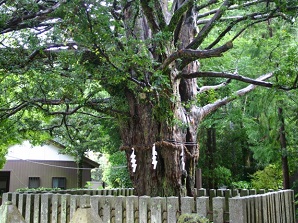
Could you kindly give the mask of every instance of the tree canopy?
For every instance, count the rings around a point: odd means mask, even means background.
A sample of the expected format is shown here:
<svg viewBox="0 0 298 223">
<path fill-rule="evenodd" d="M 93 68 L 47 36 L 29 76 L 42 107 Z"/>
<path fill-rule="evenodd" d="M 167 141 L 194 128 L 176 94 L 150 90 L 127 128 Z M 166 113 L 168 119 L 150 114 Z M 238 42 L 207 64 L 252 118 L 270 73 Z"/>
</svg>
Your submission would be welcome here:
<svg viewBox="0 0 298 223">
<path fill-rule="evenodd" d="M 93 117 L 99 122 L 104 118 L 113 118 L 117 120 L 122 141 L 121 149 L 125 151 L 129 161 L 134 147 L 137 159 L 137 171 L 134 172 L 130 162 L 128 164 L 133 182 L 138 194 L 159 195 L 169 195 L 178 194 L 186 187 L 188 196 L 193 194 L 194 170 L 198 158 L 197 131 L 202 119 L 212 112 L 259 86 L 290 91 L 297 88 L 297 29 L 297 1 L 230 0 L 200 1 L 189 0 L 111 1 L 87 0 L 59 1 L 21 0 L 15 1 L 5 0 L 0 2 L 0 85 L 0 128 L 6 128 L 8 122 L 16 119 L 18 132 L 31 133 L 38 130 L 46 130 L 50 133 L 63 126 L 70 132 L 77 130 L 79 125 L 91 124 L 79 121 L 75 124 L 70 117 L 86 116 Z M 153 144 L 156 144 L 158 165 L 154 170 L 151 162 Z"/>
</svg>

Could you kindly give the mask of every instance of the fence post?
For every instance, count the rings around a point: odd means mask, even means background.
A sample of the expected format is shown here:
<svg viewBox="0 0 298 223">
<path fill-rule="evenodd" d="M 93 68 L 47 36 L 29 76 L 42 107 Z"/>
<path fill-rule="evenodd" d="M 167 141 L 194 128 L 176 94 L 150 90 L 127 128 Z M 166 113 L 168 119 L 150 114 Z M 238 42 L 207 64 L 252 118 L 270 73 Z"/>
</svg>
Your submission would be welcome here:
<svg viewBox="0 0 298 223">
<path fill-rule="evenodd" d="M 270 208 L 270 220 L 273 221 L 275 220 L 276 223 L 281 223 L 282 221 L 282 207 L 280 203 L 281 203 L 280 197 L 280 193 L 278 192 L 274 192 L 273 195 L 273 197 L 271 201 Z"/>
<path fill-rule="evenodd" d="M 6 193 L 5 192 L 2 196 L 2 204 L 3 204 L 7 201 L 11 201 L 12 199 L 12 193 L 10 192 Z"/>
<path fill-rule="evenodd" d="M 225 200 L 225 210 L 224 217 L 224 221 L 227 222 L 229 221 L 229 198 L 233 197 L 232 196 L 232 191 L 229 189 L 228 189 L 224 192 Z"/>
<path fill-rule="evenodd" d="M 40 205 L 41 195 L 39 194 L 35 194 L 34 197 L 34 208 L 33 219 L 34 217 L 33 222 L 35 223 L 39 223 L 40 221 Z"/>
<path fill-rule="evenodd" d="M 241 189 L 240 194 L 241 197 L 246 196 L 250 195 L 249 194 L 249 190 L 245 189 Z"/>
<path fill-rule="evenodd" d="M 188 213 L 192 213 L 194 209 L 194 198 L 192 197 L 181 197 L 181 214 Z"/>
<path fill-rule="evenodd" d="M 27 194 L 26 199 L 25 215 L 25 221 L 30 223 L 33 218 L 33 213 L 34 207 L 33 209 L 34 199 L 33 201 L 34 197 L 32 194 Z"/>
<path fill-rule="evenodd" d="M 225 193 L 226 189 L 218 189 L 217 192 L 217 196 L 220 197 L 224 197 L 224 191 Z"/>
<path fill-rule="evenodd" d="M 265 194 L 266 193 L 265 189 L 259 189 L 258 192 L 258 194 Z"/>
<path fill-rule="evenodd" d="M 256 209 L 254 198 L 255 200 L 256 195 L 251 195 L 253 196 L 250 196 L 246 198 L 247 200 L 246 205 L 247 205 L 246 209 L 247 207 L 247 217 L 248 221 L 252 223 L 256 222 L 256 213 L 255 215 L 256 210 L 255 207 Z"/>
<path fill-rule="evenodd" d="M 53 194 L 47 193 L 41 195 L 41 215 L 40 222 L 43 223 L 47 223 L 51 220 L 49 219 L 50 213 L 50 202 L 49 202 L 52 195 Z"/>
<path fill-rule="evenodd" d="M 114 198 L 115 200 L 115 223 L 122 223 L 123 221 L 123 211 L 125 203 L 124 200 L 127 198 L 124 196 L 118 196 Z"/>
<path fill-rule="evenodd" d="M 238 189 L 232 189 L 232 197 L 236 197 L 240 196 L 239 191 Z"/>
<path fill-rule="evenodd" d="M 225 202 L 225 198 L 223 197 L 215 197 L 215 199 L 214 197 L 212 201 L 213 203 L 213 222 L 216 223 L 222 223 L 224 222 L 224 218 Z"/>
<path fill-rule="evenodd" d="M 13 192 L 12 194 L 12 198 L 11 199 L 12 203 L 16 206 L 18 205 L 19 194 L 17 192 Z"/>
<path fill-rule="evenodd" d="M 151 200 L 151 221 L 149 222 L 154 223 L 162 223 L 162 200 L 165 198 L 157 197 L 152 197 Z"/>
<path fill-rule="evenodd" d="M 90 206 L 90 195 L 85 194 L 81 196 L 80 197 L 80 201 L 79 199 L 80 205 L 79 205 L 81 208 L 86 206 Z"/>
<path fill-rule="evenodd" d="M 250 195 L 256 195 L 257 193 L 258 192 L 254 189 L 250 189 L 249 192 Z"/>
<path fill-rule="evenodd" d="M 294 222 L 292 216 L 294 215 L 290 212 L 292 212 L 292 203 L 295 201 L 291 200 L 291 191 L 289 190 L 285 190 L 280 192 L 280 193 L 283 194 L 283 195 L 285 214 L 286 221 L 284 222 L 289 223 Z"/>
<path fill-rule="evenodd" d="M 208 218 L 208 213 L 210 209 L 209 204 L 209 197 L 205 196 L 201 197 L 197 197 L 196 202 L 197 209 L 197 213 L 202 216 Z"/>
<path fill-rule="evenodd" d="M 102 201 L 101 202 L 103 201 L 104 202 L 102 206 L 103 208 L 103 216 L 102 218 L 103 222 L 108 223 L 112 222 L 111 221 L 111 209 L 113 208 L 111 208 L 113 200 L 112 201 L 113 197 L 114 196 L 109 195 L 107 196 L 102 197 Z"/>
<path fill-rule="evenodd" d="M 200 189 L 198 189 L 197 195 L 198 197 L 205 196 L 206 196 L 206 189 L 202 188 Z"/>
<path fill-rule="evenodd" d="M 247 223 L 246 208 L 246 202 L 245 198 L 241 197 L 234 197 L 229 199 L 229 203 L 230 219 L 230 223 Z"/>
<path fill-rule="evenodd" d="M 99 199 L 100 195 L 94 195 L 96 196 L 92 196 L 90 199 L 90 204 L 93 209 L 100 215 L 99 206 Z"/>
<path fill-rule="evenodd" d="M 277 223 L 282 223 L 282 208 L 280 194 L 279 192 L 275 192 L 274 195 L 274 200 L 271 202 L 274 204 L 271 204 L 271 214 L 272 218 L 276 220 Z"/>
<path fill-rule="evenodd" d="M 172 196 L 167 198 L 167 222 L 177 222 L 177 211 L 179 207 L 178 198 L 179 197 L 174 197 Z"/>
<path fill-rule="evenodd" d="M 291 212 L 291 216 L 292 222 L 296 222 L 295 215 L 296 217 L 295 208 L 295 197 L 294 192 L 293 190 L 289 190 L 288 195 L 289 193 L 289 203 Z"/>
<path fill-rule="evenodd" d="M 26 194 L 19 194 L 18 205 L 18 209 L 21 215 L 24 216 L 25 212 L 26 202 Z"/>
<path fill-rule="evenodd" d="M 72 219 L 74 214 L 79 206 L 78 204 L 78 200 L 80 196 L 78 195 L 71 195 L 70 198 L 70 219 Z"/>
<path fill-rule="evenodd" d="M 263 194 L 258 194 L 260 195 L 256 195 L 254 200 L 255 206 L 255 210 L 256 222 L 262 222 L 262 198 Z"/>
<path fill-rule="evenodd" d="M 212 200 L 212 198 L 217 196 L 217 192 L 216 189 L 210 189 L 209 192 L 209 196 Z"/>
<path fill-rule="evenodd" d="M 61 195 L 59 194 L 53 194 L 52 197 L 52 206 L 51 210 L 52 214 L 51 222 L 53 223 L 57 223 L 58 222 L 59 214 L 60 199 Z M 60 214 L 61 216 L 61 212 L 60 210 Z"/>
<path fill-rule="evenodd" d="M 139 222 L 142 223 L 147 223 L 149 219 L 148 218 L 148 205 L 150 208 L 150 197 L 148 196 L 140 196 L 139 199 Z"/>
<path fill-rule="evenodd" d="M 135 222 L 135 216 L 136 218 L 135 214 L 136 216 L 135 210 L 137 209 L 138 205 L 138 197 L 136 196 L 127 196 L 126 201 L 126 222 Z"/>
<path fill-rule="evenodd" d="M 61 214 L 60 213 L 61 219 L 61 223 L 67 223 L 70 219 L 69 211 L 68 210 L 68 206 L 70 203 L 70 196 L 72 195 L 68 194 L 63 194 L 61 197 L 61 208 L 60 210 Z"/>
</svg>

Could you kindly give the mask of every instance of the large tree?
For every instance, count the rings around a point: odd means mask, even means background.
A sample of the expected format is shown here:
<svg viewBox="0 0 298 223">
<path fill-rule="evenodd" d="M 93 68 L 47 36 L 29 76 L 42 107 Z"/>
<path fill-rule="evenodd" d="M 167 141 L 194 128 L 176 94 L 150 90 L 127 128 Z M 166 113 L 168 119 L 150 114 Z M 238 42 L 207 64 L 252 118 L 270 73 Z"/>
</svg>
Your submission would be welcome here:
<svg viewBox="0 0 298 223">
<path fill-rule="evenodd" d="M 25 109 L 27 113 L 42 112 L 42 115 L 60 117 L 63 124 L 67 126 L 67 116 L 77 113 L 93 116 L 103 114 L 118 118 L 123 146 L 121 147 L 126 153 L 131 176 L 137 195 L 178 195 L 187 190 L 187 195 L 193 195 L 195 166 L 199 156 L 199 147 L 197 141 L 197 129 L 202 119 L 220 107 L 253 90 L 256 86 L 273 87 L 289 90 L 297 87 L 297 73 L 278 73 L 289 77 L 288 86 L 281 85 L 277 78 L 275 83 L 266 81 L 273 76 L 278 63 L 270 64 L 262 72 L 244 76 L 236 66 L 231 73 L 219 68 L 211 70 L 204 68 L 204 59 L 220 57 L 237 46 L 237 39 L 242 38 L 253 29 L 270 30 L 276 28 L 275 23 L 293 22 L 297 8 L 297 1 L 266 1 L 260 0 L 248 1 L 212 0 L 208 1 L 180 0 L 169 1 L 165 0 L 101 1 L 95 0 L 51 1 L 25 0 L 13 1 L 5 0 L 0 2 L 1 15 L 0 19 L 1 49 L 0 69 L 1 77 L 1 120 L 5 120 Z M 233 80 L 250 85 L 239 84 L 236 90 L 217 100 L 203 104 L 198 100 L 199 96 L 227 86 Z M 216 84 L 205 86 L 200 85 L 205 78 L 217 78 Z M 39 128 L 50 129 L 51 121 L 43 122 L 35 120 Z M 156 151 L 157 166 L 152 165 L 152 148 L 154 144 Z M 133 150 L 136 157 L 137 166 L 135 171 L 130 161 Z M 278 46 L 272 46 L 270 56 Z M 110 95 L 102 94 L 104 89 Z M 241 54 L 233 58 L 241 59 Z"/>
</svg>

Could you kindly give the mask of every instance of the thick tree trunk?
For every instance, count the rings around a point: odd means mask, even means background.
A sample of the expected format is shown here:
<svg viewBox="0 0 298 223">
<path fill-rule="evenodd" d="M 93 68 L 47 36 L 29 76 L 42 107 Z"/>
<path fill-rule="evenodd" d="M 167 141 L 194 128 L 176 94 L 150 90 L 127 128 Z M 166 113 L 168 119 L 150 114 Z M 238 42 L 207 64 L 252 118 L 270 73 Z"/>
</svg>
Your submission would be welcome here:
<svg viewBox="0 0 298 223">
<path fill-rule="evenodd" d="M 183 132 L 176 127 L 172 127 L 154 118 L 151 104 L 139 103 L 137 98 L 129 92 L 126 95 L 129 100 L 130 108 L 130 114 L 132 118 L 127 123 L 122 125 L 122 137 L 124 144 L 122 148 L 126 153 L 131 176 L 137 195 L 164 196 L 169 196 L 185 194 L 185 189 L 188 179 L 190 184 L 194 183 L 194 172 L 195 156 L 191 154 L 191 152 L 189 145 L 185 145 L 186 134 L 180 133 Z M 152 163 L 152 148 L 154 144 L 157 153 L 156 157 L 157 163 L 155 170 Z M 134 173 L 131 161 L 131 156 L 134 151 L 137 166 Z M 184 150 L 185 170 L 183 170 L 181 154 Z M 189 177 L 189 173 L 193 174 L 193 176 Z M 185 135 L 185 139 L 181 137 Z M 192 189 L 189 189 L 190 193 Z"/>
<path fill-rule="evenodd" d="M 278 112 L 280 123 L 280 136 L 279 138 L 281 147 L 282 161 L 283 182 L 283 189 L 290 189 L 290 185 L 289 170 L 287 154 L 286 136 L 285 131 L 285 126 L 283 113 L 283 109 L 280 107 L 278 108 Z"/>
<path fill-rule="evenodd" d="M 179 67 L 179 63 L 173 63 L 169 65 L 169 69 L 162 72 L 170 81 L 169 85 L 165 88 L 163 93 L 158 95 L 151 92 L 137 95 L 138 94 L 126 88 L 126 98 L 128 102 L 130 110 L 130 118 L 121 126 L 122 130 L 123 148 L 126 152 L 130 173 L 137 195 L 163 196 L 194 195 L 195 172 L 195 168 L 198 156 L 197 137 L 197 121 L 191 109 L 191 105 L 187 110 L 183 106 L 193 100 L 197 92 L 197 86 L 196 79 L 186 79 L 176 80 L 177 70 L 186 73 L 197 71 L 197 63 L 190 63 L 183 71 Z M 144 1 L 140 1 L 140 5 L 133 2 L 124 6 L 125 10 L 125 24 L 128 38 L 136 38 L 141 41 L 145 41 L 153 36 L 159 29 L 154 21 L 156 19 L 162 19 L 148 16 L 153 9 L 148 6 L 148 2 Z M 152 46 L 149 51 L 153 59 L 161 63 L 171 54 L 178 49 L 183 49 L 192 41 L 195 34 L 195 14 L 193 6 L 182 16 L 171 43 L 166 45 L 152 42 Z M 157 165 L 155 170 L 152 161 L 152 148 L 155 143 L 157 155 Z M 162 7 L 159 9 L 167 23 L 167 1 L 163 1 Z M 136 162 L 137 166 L 134 173 L 131 161 L 131 156 L 134 150 L 136 157 Z M 179 0 L 175 2 L 176 10 L 185 2 Z M 146 82 L 146 76 L 153 75 L 150 73 L 144 73 L 144 82 Z M 137 74 L 132 68 L 131 77 Z M 156 50 L 161 47 L 164 51 Z"/>
</svg>

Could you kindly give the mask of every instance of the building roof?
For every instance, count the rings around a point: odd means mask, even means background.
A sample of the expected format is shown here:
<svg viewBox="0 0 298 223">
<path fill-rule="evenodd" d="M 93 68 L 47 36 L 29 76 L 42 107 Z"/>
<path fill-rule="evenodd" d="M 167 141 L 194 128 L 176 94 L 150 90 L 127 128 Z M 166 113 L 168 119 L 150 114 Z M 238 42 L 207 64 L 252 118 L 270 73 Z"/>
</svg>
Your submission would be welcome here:
<svg viewBox="0 0 298 223">
<path fill-rule="evenodd" d="M 8 154 L 6 155 L 6 159 L 9 160 L 27 160 L 60 161 L 71 161 L 76 162 L 75 158 L 72 156 L 67 154 L 63 154 L 59 153 L 59 150 L 62 150 L 66 147 L 61 144 L 57 142 L 51 140 L 49 143 L 42 145 L 33 146 L 29 141 L 23 141 L 23 143 L 19 145 L 15 145 L 8 148 Z M 96 168 L 100 165 L 98 163 L 84 156 L 83 161 L 85 165 L 88 165 L 88 168 Z"/>
</svg>

